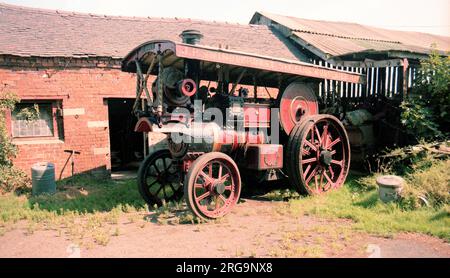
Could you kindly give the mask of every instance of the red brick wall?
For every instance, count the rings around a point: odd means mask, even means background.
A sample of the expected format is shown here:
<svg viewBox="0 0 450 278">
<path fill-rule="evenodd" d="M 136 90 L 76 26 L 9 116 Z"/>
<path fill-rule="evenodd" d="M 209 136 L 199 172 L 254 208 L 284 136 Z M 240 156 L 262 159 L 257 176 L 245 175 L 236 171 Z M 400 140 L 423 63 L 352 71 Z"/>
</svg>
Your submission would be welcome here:
<svg viewBox="0 0 450 278">
<path fill-rule="evenodd" d="M 56 164 L 56 177 L 66 177 L 70 175 L 71 167 L 68 153 L 64 153 L 64 149 L 73 149 L 81 151 L 81 155 L 76 156 L 76 172 L 83 172 L 95 169 L 110 169 L 110 158 L 108 120 L 108 108 L 105 99 L 112 97 L 127 97 L 134 98 L 135 90 L 135 79 L 133 75 L 126 73 L 122 73 L 119 69 L 95 68 L 66 69 L 62 70 L 51 69 L 45 70 L 25 70 L 18 68 L 0 68 L 0 90 L 7 90 L 15 93 L 22 99 L 36 99 L 61 100 L 64 113 L 63 119 L 64 131 L 64 136 L 63 140 L 25 142 L 21 139 L 15 141 L 19 148 L 18 156 L 14 160 L 14 164 L 29 173 L 32 164 L 39 161 L 49 161 Z M 68 115 L 79 112 L 78 108 L 84 109 L 84 114 L 76 115 Z M 106 122 L 106 126 L 102 126 Z"/>
</svg>

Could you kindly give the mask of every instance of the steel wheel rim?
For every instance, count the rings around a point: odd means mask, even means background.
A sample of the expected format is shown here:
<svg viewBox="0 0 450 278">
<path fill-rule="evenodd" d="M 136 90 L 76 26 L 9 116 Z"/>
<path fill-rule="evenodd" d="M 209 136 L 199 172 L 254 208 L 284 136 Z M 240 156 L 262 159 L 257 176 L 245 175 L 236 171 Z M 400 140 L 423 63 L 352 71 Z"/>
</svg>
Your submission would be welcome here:
<svg viewBox="0 0 450 278">
<path fill-rule="evenodd" d="M 348 144 L 348 140 L 344 129 L 337 121 L 329 117 L 324 117 L 305 126 L 301 138 L 301 142 L 299 157 L 301 178 L 306 190 L 311 193 L 316 194 L 320 194 L 335 189 L 340 188 L 344 183 L 348 173 L 350 156 L 350 150 Z"/>
<path fill-rule="evenodd" d="M 144 174 L 144 179 L 145 189 L 149 195 L 155 199 L 155 203 L 159 206 L 163 204 L 162 200 L 168 201 L 176 197 L 180 192 L 182 188 L 182 184 L 180 183 L 179 174 L 173 166 L 173 161 L 169 153 L 162 153 L 162 154 L 153 159 L 150 164 L 146 168 Z"/>
<path fill-rule="evenodd" d="M 199 172 L 195 175 L 193 187 L 193 198 L 197 208 L 204 215 L 209 218 L 217 218 L 226 214 L 237 201 L 239 194 L 238 182 L 235 177 L 236 174 L 234 170 L 225 160 L 213 159 L 205 163 Z"/>
</svg>

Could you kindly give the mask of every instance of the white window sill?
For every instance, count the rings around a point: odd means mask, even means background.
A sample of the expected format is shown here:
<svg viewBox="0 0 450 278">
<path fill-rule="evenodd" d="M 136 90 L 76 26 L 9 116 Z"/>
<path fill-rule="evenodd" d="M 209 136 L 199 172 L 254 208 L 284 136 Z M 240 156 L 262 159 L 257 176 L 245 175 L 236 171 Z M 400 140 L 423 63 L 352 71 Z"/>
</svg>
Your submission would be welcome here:
<svg viewBox="0 0 450 278">
<path fill-rule="evenodd" d="M 64 142 L 63 140 L 57 139 L 25 139 L 27 140 L 21 139 L 16 138 L 12 140 L 12 143 L 16 145 L 33 145 L 52 144 L 63 144 Z"/>
</svg>

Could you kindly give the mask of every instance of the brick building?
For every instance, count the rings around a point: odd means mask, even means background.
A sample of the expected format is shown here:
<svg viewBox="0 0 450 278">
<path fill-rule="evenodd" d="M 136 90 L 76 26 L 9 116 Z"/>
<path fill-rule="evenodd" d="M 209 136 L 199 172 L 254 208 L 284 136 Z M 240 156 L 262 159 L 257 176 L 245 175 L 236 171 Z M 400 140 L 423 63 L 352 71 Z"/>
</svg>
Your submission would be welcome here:
<svg viewBox="0 0 450 278">
<path fill-rule="evenodd" d="M 256 12 L 248 25 L 243 25 L 180 19 L 118 17 L 55 11 L 29 8 L 0 4 L 0 95 L 5 92 L 15 92 L 22 100 L 15 111 L 10 111 L 7 116 L 8 129 L 19 152 L 14 164 L 28 172 L 32 164 L 39 161 L 55 162 L 57 178 L 64 178 L 71 174 L 70 153 L 64 151 L 73 150 L 81 152 L 75 158 L 75 173 L 91 171 L 109 173 L 112 166 L 122 167 L 141 159 L 147 144 L 142 135 L 132 131 L 136 119 L 130 114 L 135 95 L 135 76 L 120 71 L 121 59 L 136 46 L 154 39 L 167 39 L 180 42 L 179 34 L 185 29 L 198 29 L 204 36 L 200 44 L 289 60 L 298 60 L 335 68 L 367 74 L 366 86 L 326 80 L 319 86 L 319 96 L 325 100 L 338 95 L 359 100 L 370 95 L 391 97 L 405 92 L 411 86 L 418 60 L 429 54 L 431 42 L 436 42 L 442 51 L 449 51 L 450 38 L 414 32 L 401 32 L 348 23 L 307 20 Z M 30 124 L 20 116 L 19 110 L 39 105 L 40 119 Z"/>
<path fill-rule="evenodd" d="M 230 24 L 189 20 L 144 18 L 114 17 L 36 9 L 0 4 L 0 92 L 14 92 L 21 98 L 21 104 L 7 115 L 8 129 L 19 151 L 14 163 L 28 173 L 32 164 L 39 161 L 55 162 L 57 178 L 64 178 L 71 174 L 70 154 L 64 151 L 73 150 L 81 152 L 75 158 L 75 173 L 94 171 L 106 174 L 118 160 L 122 165 L 142 158 L 144 142 L 142 135 L 132 131 L 135 119 L 131 114 L 131 108 L 135 95 L 135 76 L 120 71 L 120 61 L 127 53 L 140 44 L 153 39 L 182 40 L 177 36 L 185 29 L 197 29 L 203 33 L 202 44 L 286 59 L 301 59 L 301 54 L 292 45 L 267 26 Z M 18 115 L 19 110 L 36 105 L 40 106 L 40 119 L 30 124 Z"/>
</svg>

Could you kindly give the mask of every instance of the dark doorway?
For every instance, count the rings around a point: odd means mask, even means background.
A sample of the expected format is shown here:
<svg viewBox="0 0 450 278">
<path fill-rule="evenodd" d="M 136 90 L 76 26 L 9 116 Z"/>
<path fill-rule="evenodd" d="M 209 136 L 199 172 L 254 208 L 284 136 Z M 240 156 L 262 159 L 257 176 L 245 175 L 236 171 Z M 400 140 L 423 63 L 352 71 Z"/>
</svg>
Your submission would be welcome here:
<svg viewBox="0 0 450 278">
<path fill-rule="evenodd" d="M 136 117 L 132 113 L 132 108 L 134 103 L 134 99 L 108 99 L 109 130 L 110 134 L 111 171 L 133 170 L 132 169 L 137 169 L 144 156 L 144 143 L 143 134 L 141 133 L 134 132 L 134 128 L 137 121 Z"/>
</svg>

